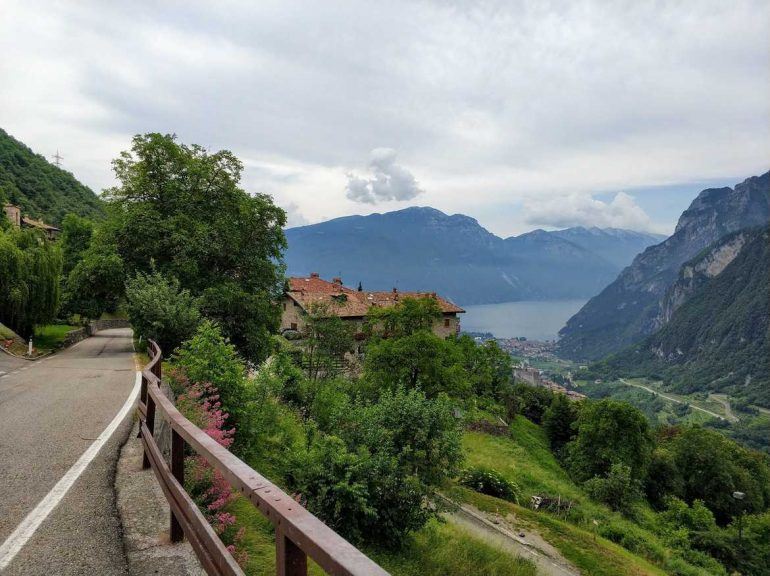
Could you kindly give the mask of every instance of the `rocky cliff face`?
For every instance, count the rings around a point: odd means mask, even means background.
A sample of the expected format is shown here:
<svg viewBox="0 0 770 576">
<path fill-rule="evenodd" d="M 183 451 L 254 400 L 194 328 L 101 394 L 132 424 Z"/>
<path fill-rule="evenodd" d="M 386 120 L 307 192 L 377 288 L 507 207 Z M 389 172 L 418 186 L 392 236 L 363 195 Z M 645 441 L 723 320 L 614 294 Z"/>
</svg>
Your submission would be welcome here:
<svg viewBox="0 0 770 576">
<path fill-rule="evenodd" d="M 661 326 L 662 301 L 670 287 L 676 282 L 680 267 L 723 236 L 747 227 L 763 225 L 770 219 L 770 171 L 761 176 L 750 178 L 732 188 L 707 189 L 702 191 L 680 218 L 674 234 L 662 243 L 648 248 L 636 257 L 631 265 L 620 273 L 616 280 L 588 302 L 561 330 L 559 347 L 561 354 L 568 358 L 595 360 L 622 349 L 652 333 Z"/>
<path fill-rule="evenodd" d="M 670 314 L 663 327 L 637 343 L 610 357 L 599 365 L 605 365 L 612 374 L 653 377 L 668 382 L 678 390 L 686 392 L 709 390 L 722 391 L 764 406 L 770 406 L 770 236 L 770 229 L 766 226 L 752 228 L 724 237 L 720 242 L 684 265 L 678 279 L 668 292 L 662 310 Z"/>
<path fill-rule="evenodd" d="M 675 311 L 712 278 L 720 274 L 738 255 L 746 242 L 748 234 L 745 230 L 727 236 L 692 260 L 682 266 L 678 278 L 668 290 L 661 301 L 659 312 L 655 320 L 655 325 L 659 328 L 670 321 Z"/>
</svg>

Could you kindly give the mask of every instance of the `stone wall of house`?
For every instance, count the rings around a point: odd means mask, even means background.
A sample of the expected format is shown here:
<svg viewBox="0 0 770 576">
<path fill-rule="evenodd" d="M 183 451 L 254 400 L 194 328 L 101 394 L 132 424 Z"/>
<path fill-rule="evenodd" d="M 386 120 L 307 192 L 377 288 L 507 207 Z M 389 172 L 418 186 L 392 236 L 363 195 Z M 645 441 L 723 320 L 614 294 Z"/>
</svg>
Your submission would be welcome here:
<svg viewBox="0 0 770 576">
<path fill-rule="evenodd" d="M 460 321 L 457 316 L 445 316 L 436 322 L 433 327 L 433 333 L 440 337 L 444 338 L 458 334 L 459 330 Z"/>
<path fill-rule="evenodd" d="M 305 323 L 301 307 L 297 305 L 294 300 L 288 297 L 284 297 L 282 304 L 282 312 L 280 332 L 287 330 L 294 330 L 303 331 Z"/>
<path fill-rule="evenodd" d="M 11 223 L 17 227 L 20 227 L 21 223 L 21 212 L 19 207 L 9 204 L 4 206 L 4 211 L 6 216 Z"/>
</svg>

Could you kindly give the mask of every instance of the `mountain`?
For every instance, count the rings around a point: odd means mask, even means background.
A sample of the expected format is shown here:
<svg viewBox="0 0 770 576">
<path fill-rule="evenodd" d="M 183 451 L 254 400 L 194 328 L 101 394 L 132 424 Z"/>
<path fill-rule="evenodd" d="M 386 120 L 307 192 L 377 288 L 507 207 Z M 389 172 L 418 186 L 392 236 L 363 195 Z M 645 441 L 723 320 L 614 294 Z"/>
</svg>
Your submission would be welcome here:
<svg viewBox="0 0 770 576">
<path fill-rule="evenodd" d="M 707 189 L 702 191 L 680 218 L 674 234 L 659 244 L 650 247 L 636 257 L 631 265 L 622 271 L 618 278 L 592 299 L 567 323 L 560 333 L 559 350 L 562 356 L 578 360 L 596 360 L 636 342 L 651 334 L 663 325 L 665 316 L 661 311 L 662 301 L 668 290 L 674 283 L 683 264 L 726 235 L 744 228 L 765 225 L 770 217 L 770 171 L 761 176 L 750 178 L 732 188 Z"/>
<path fill-rule="evenodd" d="M 23 215 L 42 220 L 50 224 L 58 225 L 66 214 L 71 212 L 94 219 L 102 217 L 104 209 L 101 200 L 87 187 L 76 180 L 72 174 L 49 163 L 43 156 L 36 154 L 28 147 L 0 129 L 0 199 L 21 207 Z"/>
<path fill-rule="evenodd" d="M 503 239 L 487 231 L 473 218 L 461 214 L 449 215 L 429 207 L 414 207 L 389 213 L 338 218 L 325 222 L 286 230 L 288 249 L 285 256 L 288 275 L 305 275 L 315 271 L 326 277 L 341 276 L 348 284 L 355 285 L 360 281 L 367 289 L 386 290 L 395 286 L 401 289 L 436 291 L 460 304 L 467 305 L 532 299 L 537 300 L 583 298 L 595 293 L 615 277 L 621 266 L 600 254 L 554 233 L 541 230 Z M 627 254 L 626 264 L 639 249 L 634 239 L 629 241 L 634 247 Z M 618 230 L 616 234 L 627 234 L 636 239 L 636 233 Z M 577 239 L 589 235 L 575 231 L 574 235 Z M 658 239 L 648 235 L 647 246 Z"/>
<path fill-rule="evenodd" d="M 571 242 L 596 254 L 618 267 L 619 270 L 630 264 L 634 257 L 650 245 L 656 244 L 666 239 L 665 235 L 633 231 L 615 228 L 581 227 L 574 227 L 549 233 Z"/>
<path fill-rule="evenodd" d="M 609 358 L 605 364 L 615 372 L 637 376 L 652 376 L 666 380 L 678 391 L 689 392 L 706 390 L 725 391 L 754 403 L 770 407 L 770 229 L 766 226 L 741 231 L 727 236 L 683 266 L 676 281 L 667 292 L 662 305 L 668 320 L 662 328 L 639 343 Z"/>
</svg>

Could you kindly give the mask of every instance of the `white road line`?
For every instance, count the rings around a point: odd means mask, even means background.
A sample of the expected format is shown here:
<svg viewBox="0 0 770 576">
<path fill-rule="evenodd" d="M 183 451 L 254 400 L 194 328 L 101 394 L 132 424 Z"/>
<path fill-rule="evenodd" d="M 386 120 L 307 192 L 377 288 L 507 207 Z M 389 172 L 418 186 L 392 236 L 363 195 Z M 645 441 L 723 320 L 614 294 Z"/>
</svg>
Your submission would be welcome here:
<svg viewBox="0 0 770 576">
<path fill-rule="evenodd" d="M 141 373 L 137 371 L 134 386 L 128 398 L 116 416 L 99 436 L 34 509 L 29 513 L 8 538 L 0 547 L 0 571 L 4 570 L 32 536 L 51 512 L 53 511 L 118 427 L 132 408 L 138 395 L 141 383 Z"/>
</svg>

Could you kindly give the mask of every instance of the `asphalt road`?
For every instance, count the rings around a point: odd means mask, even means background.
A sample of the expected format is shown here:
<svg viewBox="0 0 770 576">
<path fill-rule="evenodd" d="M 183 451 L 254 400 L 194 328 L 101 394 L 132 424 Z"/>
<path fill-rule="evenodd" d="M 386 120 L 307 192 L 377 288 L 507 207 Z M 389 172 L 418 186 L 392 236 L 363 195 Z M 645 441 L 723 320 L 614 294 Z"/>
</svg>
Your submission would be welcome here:
<svg viewBox="0 0 770 576">
<path fill-rule="evenodd" d="M 22 361 L 0 354 L 0 407 L 0 547 L 32 509 L 37 506 L 116 416 L 133 390 L 135 379 L 131 330 L 104 330 L 65 351 L 34 363 Z M 2 576 L 33 575 L 127 574 L 119 521 L 115 506 L 114 475 L 120 447 L 129 433 L 131 417 L 124 420 L 52 512 L 47 517 L 6 568 Z"/>
</svg>

